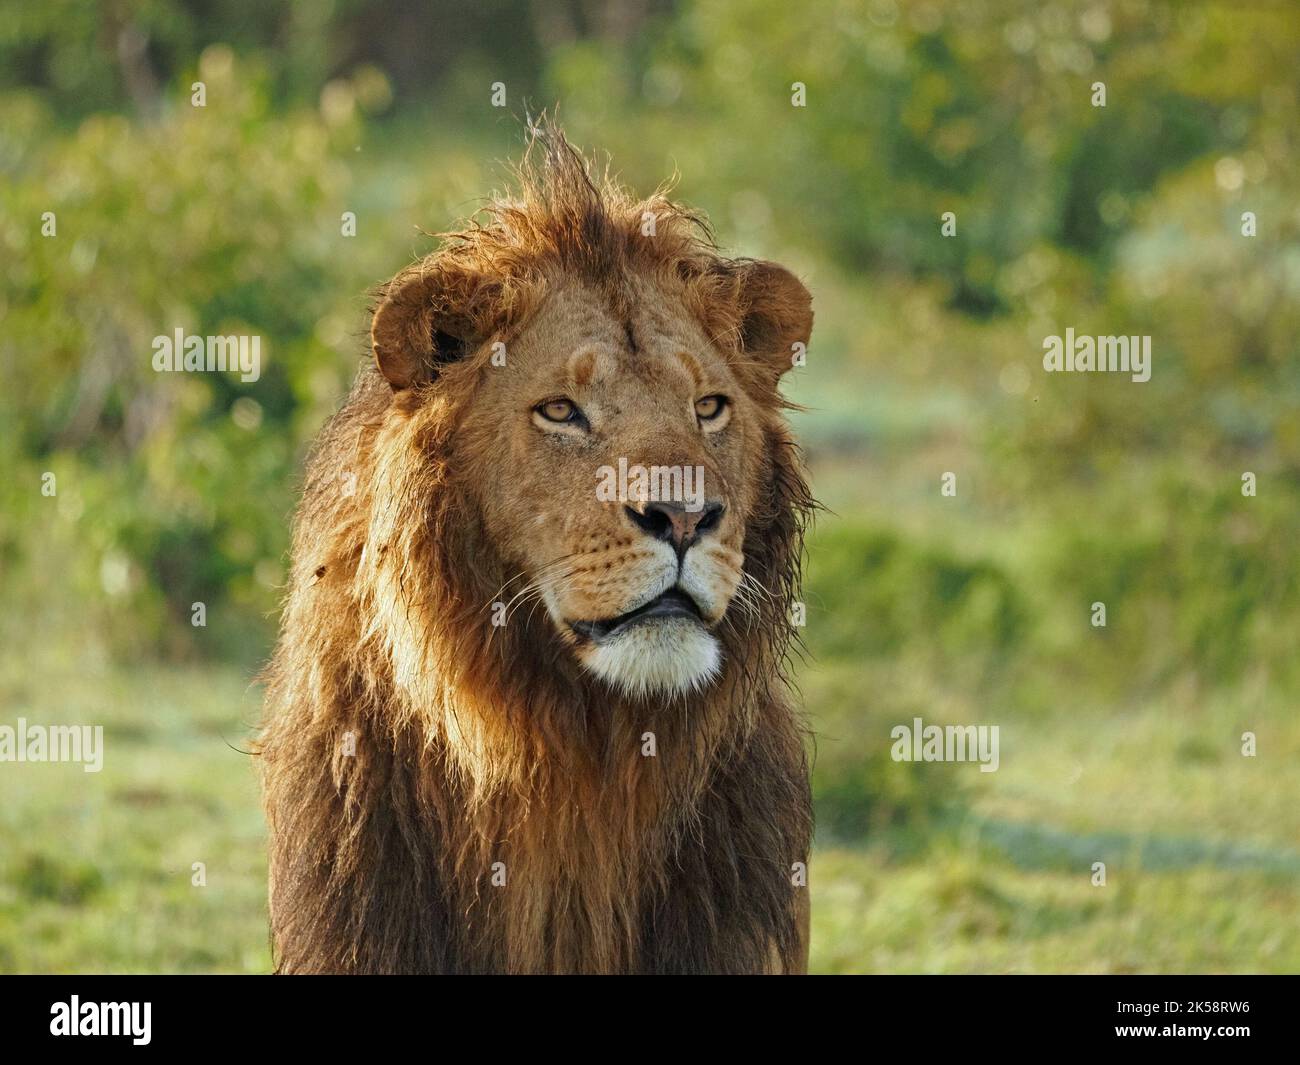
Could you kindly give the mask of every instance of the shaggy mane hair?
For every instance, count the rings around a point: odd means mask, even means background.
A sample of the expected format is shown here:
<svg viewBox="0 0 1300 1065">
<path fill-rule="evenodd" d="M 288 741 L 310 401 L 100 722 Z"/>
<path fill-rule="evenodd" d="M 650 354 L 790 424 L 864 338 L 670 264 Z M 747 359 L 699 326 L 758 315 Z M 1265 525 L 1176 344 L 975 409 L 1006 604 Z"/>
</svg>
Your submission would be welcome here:
<svg viewBox="0 0 1300 1065">
<path fill-rule="evenodd" d="M 404 314 L 374 322 L 376 356 L 420 335 L 435 338 L 426 384 L 397 391 L 369 364 L 313 447 L 293 534 L 291 571 L 279 642 L 265 673 L 268 694 L 259 751 L 270 834 L 271 920 L 276 966 L 282 972 L 746 972 L 801 969 L 806 945 L 798 928 L 807 888 L 792 885 L 792 867 L 807 860 L 812 817 L 803 732 L 787 699 L 784 672 L 806 520 L 813 505 L 771 374 L 745 359 L 772 321 L 750 313 L 755 291 L 748 261 L 721 258 L 704 221 L 659 194 L 640 202 L 607 178 L 599 180 L 559 133 L 538 128 L 518 175 L 518 195 L 495 199 L 482 216 L 386 286 L 380 298 L 413 301 Z M 613 302 L 630 299 L 635 278 L 658 273 L 686 285 L 688 308 L 725 349 L 770 416 L 763 453 L 752 456 L 765 486 L 744 540 L 745 571 L 769 594 L 732 606 L 720 628 L 725 672 L 710 690 L 664 702 L 620 696 L 581 670 L 545 618 L 517 611 L 503 628 L 491 625 L 491 606 L 518 575 L 483 522 L 459 473 L 458 448 L 481 446 L 461 430 L 494 338 L 507 339 L 524 324 L 554 278 L 580 276 Z M 640 236 L 648 212 L 654 218 L 655 240 Z M 646 733 L 654 733 L 656 757 L 642 756 Z"/>
</svg>

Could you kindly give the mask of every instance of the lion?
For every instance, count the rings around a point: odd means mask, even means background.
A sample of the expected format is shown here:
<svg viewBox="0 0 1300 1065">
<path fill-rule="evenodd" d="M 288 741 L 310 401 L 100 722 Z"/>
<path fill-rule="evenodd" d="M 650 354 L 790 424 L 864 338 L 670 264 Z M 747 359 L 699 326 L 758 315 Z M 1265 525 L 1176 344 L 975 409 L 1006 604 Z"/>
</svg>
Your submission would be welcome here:
<svg viewBox="0 0 1300 1065">
<path fill-rule="evenodd" d="M 778 386 L 812 333 L 811 294 L 792 272 L 771 262 L 722 256 L 705 219 L 657 192 L 643 202 L 591 165 L 551 122 L 532 128 L 513 194 L 495 196 L 481 214 L 379 290 L 371 326 L 372 356 L 312 449 L 293 532 L 291 570 L 278 643 L 266 671 L 266 711 L 258 743 L 268 832 L 273 962 L 280 973 L 794 973 L 806 970 L 808 942 L 806 867 L 813 828 L 805 729 L 787 679 L 805 529 L 814 507 Z M 681 479 L 627 471 L 691 471 L 691 497 L 673 498 Z"/>
</svg>

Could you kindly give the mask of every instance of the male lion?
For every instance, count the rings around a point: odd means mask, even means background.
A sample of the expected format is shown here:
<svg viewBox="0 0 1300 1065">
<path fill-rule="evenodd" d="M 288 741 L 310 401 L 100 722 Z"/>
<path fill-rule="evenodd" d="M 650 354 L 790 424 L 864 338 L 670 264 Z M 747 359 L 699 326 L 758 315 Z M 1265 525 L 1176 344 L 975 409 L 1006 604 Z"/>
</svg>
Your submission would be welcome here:
<svg viewBox="0 0 1300 1065">
<path fill-rule="evenodd" d="M 813 507 L 776 386 L 812 330 L 811 295 L 790 272 L 772 263 L 720 257 L 704 222 L 659 194 L 640 203 L 608 179 L 598 180 L 555 128 L 534 129 L 515 198 L 497 200 L 474 222 L 382 288 L 372 324 L 373 359 L 315 445 L 294 530 L 291 577 L 259 745 L 270 834 L 270 913 L 277 970 L 289 973 L 795 972 L 806 968 L 810 792 L 802 729 L 786 698 L 783 674 L 805 522 Z M 609 470 L 693 470 L 696 498 L 674 499 L 641 477 L 623 498 L 609 498 Z"/>
</svg>

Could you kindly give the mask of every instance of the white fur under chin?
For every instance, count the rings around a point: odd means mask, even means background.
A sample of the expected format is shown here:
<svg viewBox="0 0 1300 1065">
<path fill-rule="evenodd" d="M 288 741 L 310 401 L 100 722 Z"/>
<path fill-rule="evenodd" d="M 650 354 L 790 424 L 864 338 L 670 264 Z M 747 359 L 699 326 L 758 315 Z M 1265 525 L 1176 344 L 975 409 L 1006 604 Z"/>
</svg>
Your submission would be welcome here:
<svg viewBox="0 0 1300 1065">
<path fill-rule="evenodd" d="M 582 659 L 587 669 L 627 695 L 681 694 L 702 689 L 719 674 L 722 656 L 718 640 L 695 622 L 684 618 L 642 623 L 583 650 Z"/>
</svg>

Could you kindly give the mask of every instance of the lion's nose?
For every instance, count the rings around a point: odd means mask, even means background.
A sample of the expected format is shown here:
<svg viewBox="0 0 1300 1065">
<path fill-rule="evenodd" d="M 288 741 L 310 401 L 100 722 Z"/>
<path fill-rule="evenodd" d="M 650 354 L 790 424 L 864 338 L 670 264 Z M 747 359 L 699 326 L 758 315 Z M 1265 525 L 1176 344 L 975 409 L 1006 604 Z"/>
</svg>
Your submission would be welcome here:
<svg viewBox="0 0 1300 1065">
<path fill-rule="evenodd" d="M 675 502 L 650 501 L 626 506 L 625 511 L 629 518 L 636 526 L 655 538 L 672 544 L 679 557 L 702 536 L 719 526 L 725 507 L 721 502 L 709 502 L 697 510 L 688 510 L 685 505 Z"/>
</svg>

